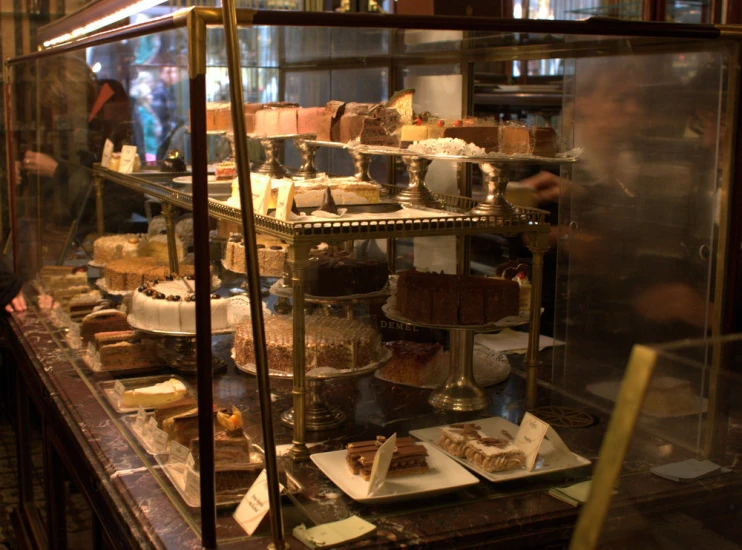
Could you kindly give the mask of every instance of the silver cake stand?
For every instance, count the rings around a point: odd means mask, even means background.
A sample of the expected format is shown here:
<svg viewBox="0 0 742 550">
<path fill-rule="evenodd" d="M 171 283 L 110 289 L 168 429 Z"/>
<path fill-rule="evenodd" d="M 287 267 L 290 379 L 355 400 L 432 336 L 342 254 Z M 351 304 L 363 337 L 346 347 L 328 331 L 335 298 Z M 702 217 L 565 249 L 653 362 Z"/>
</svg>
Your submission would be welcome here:
<svg viewBox="0 0 742 550">
<path fill-rule="evenodd" d="M 289 170 L 279 162 L 282 143 L 290 139 L 297 140 L 312 136 L 312 134 L 292 134 L 284 135 L 264 136 L 248 134 L 248 138 L 259 141 L 263 147 L 266 157 L 266 161 L 255 171 L 260 174 L 265 174 L 273 178 L 282 178 L 288 176 Z"/>
<path fill-rule="evenodd" d="M 508 328 L 529 324 L 529 318 L 520 316 L 506 317 L 495 323 L 480 325 L 449 325 L 424 323 L 411 320 L 403 316 L 396 308 L 395 298 L 393 295 L 382 308 L 385 315 L 392 320 L 420 327 L 449 330 L 450 334 L 451 358 L 449 375 L 446 381 L 441 387 L 434 389 L 428 399 L 431 405 L 439 409 L 458 412 L 483 410 L 488 405 L 489 399 L 486 393 L 473 377 L 473 344 L 474 334 L 478 332 L 492 332 Z"/>
<path fill-rule="evenodd" d="M 361 376 L 368 373 L 373 372 L 385 365 L 391 357 L 391 351 L 382 347 L 380 351 L 380 356 L 378 360 L 362 367 L 342 370 L 326 367 L 316 368 L 306 373 L 307 395 L 307 401 L 305 417 L 305 426 L 308 431 L 323 431 L 333 429 L 342 425 L 346 419 L 345 413 L 325 401 L 323 395 L 324 383 L 329 380 Z M 290 426 L 294 426 L 294 407 L 280 414 L 282 422 Z M 269 370 L 269 377 L 279 379 L 293 379 L 293 374 L 280 371 Z M 238 370 L 254 375 L 256 374 L 256 368 L 254 364 L 241 365 L 235 361 Z"/>
<path fill-rule="evenodd" d="M 196 332 L 181 332 L 157 330 L 144 327 L 139 323 L 136 317 L 130 314 L 127 319 L 130 326 L 135 329 L 147 334 L 158 336 L 158 345 L 161 357 L 175 370 L 188 374 L 196 373 L 198 369 L 196 346 Z M 226 364 L 222 359 L 212 356 L 212 369 L 216 372 L 226 370 Z M 212 331 L 212 335 L 224 335 L 234 332 L 233 327 L 216 331 Z"/>
<path fill-rule="evenodd" d="M 314 177 L 316 177 L 317 171 L 314 167 L 314 158 L 319 147 L 329 148 L 344 149 L 349 153 L 354 165 L 354 177 L 357 181 L 376 184 L 377 183 L 370 174 L 370 163 L 374 155 L 381 154 L 368 151 L 367 147 L 350 143 L 344 143 L 328 141 L 322 141 L 314 139 L 303 139 L 300 147 L 298 143 L 297 146 L 302 154 L 302 169 L 306 164 L 314 170 Z M 301 169 L 296 175 L 301 176 Z M 304 155 L 304 148 L 306 148 L 306 158 Z"/>
<path fill-rule="evenodd" d="M 360 304 L 385 302 L 391 294 L 388 285 L 384 289 L 375 292 L 334 297 L 322 296 L 316 296 L 305 294 L 304 298 L 306 303 L 321 305 L 335 305 L 343 307 L 346 319 L 354 319 L 354 306 Z M 293 287 L 285 286 L 282 279 L 278 279 L 269 289 L 270 294 L 277 296 L 281 300 L 287 300 L 293 297 Z"/>
<path fill-rule="evenodd" d="M 541 166 L 555 166 L 574 163 L 578 160 L 578 156 L 553 157 L 542 157 L 531 155 L 507 155 L 500 153 L 495 153 L 485 156 L 450 155 L 444 154 L 424 153 L 417 150 L 416 154 L 426 159 L 427 163 L 424 168 L 425 173 L 430 162 L 437 160 L 461 163 L 474 163 L 478 164 L 482 172 L 487 189 L 487 198 L 470 211 L 470 214 L 489 216 L 512 216 L 515 212 L 515 207 L 506 199 L 506 189 L 510 179 L 510 168 L 516 165 L 531 164 L 537 164 Z M 412 184 L 412 170 L 410 176 Z"/>
</svg>

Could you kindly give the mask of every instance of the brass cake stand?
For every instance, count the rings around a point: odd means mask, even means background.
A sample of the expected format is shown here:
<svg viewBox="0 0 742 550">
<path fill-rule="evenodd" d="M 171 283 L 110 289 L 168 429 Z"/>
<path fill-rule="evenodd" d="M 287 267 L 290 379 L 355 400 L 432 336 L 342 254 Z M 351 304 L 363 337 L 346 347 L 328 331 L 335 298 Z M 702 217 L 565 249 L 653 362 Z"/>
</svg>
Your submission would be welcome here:
<svg viewBox="0 0 742 550">
<path fill-rule="evenodd" d="M 262 136 L 254 135 L 247 135 L 250 139 L 259 141 L 263 147 L 266 157 L 265 161 L 255 172 L 267 175 L 273 178 L 283 178 L 289 176 L 289 170 L 279 162 L 281 152 L 281 148 L 284 142 L 291 139 L 295 140 L 311 136 L 307 134 L 290 134 L 288 135 Z"/>
<path fill-rule="evenodd" d="M 179 332 L 158 330 L 143 327 L 134 316 L 130 314 L 127 319 L 129 326 L 146 334 L 158 336 L 158 345 L 161 356 L 168 365 L 175 370 L 187 374 L 195 374 L 198 369 L 195 332 Z M 213 355 L 212 360 L 212 368 L 215 373 L 226 369 L 226 363 Z M 235 329 L 230 328 L 212 331 L 212 335 L 223 335 L 232 333 Z"/>
<path fill-rule="evenodd" d="M 393 320 L 412 325 L 428 328 L 449 330 L 450 334 L 451 359 L 449 376 L 442 386 L 433 390 L 427 401 L 434 407 L 443 410 L 461 412 L 482 410 L 490 403 L 486 393 L 473 377 L 473 355 L 474 335 L 478 332 L 491 332 L 513 327 L 527 325 L 530 321 L 529 317 L 516 316 L 506 317 L 495 323 L 480 325 L 450 325 L 423 323 L 406 318 L 397 310 L 394 296 L 392 296 L 382 308 L 385 315 Z"/>
<path fill-rule="evenodd" d="M 344 412 L 326 402 L 323 395 L 325 382 L 329 380 L 361 376 L 375 371 L 385 365 L 391 357 L 391 351 L 382 347 L 379 359 L 362 367 L 342 370 L 326 367 L 316 368 L 306 373 L 306 379 L 307 393 L 305 411 L 305 428 L 310 431 L 324 431 L 339 427 L 345 422 L 346 416 Z M 294 411 L 293 407 L 281 414 L 281 420 L 285 425 L 294 426 Z M 293 379 L 293 373 L 269 370 L 269 377 L 279 379 Z M 236 362 L 237 369 L 250 374 L 256 374 L 256 368 L 253 363 L 242 365 Z"/>
</svg>

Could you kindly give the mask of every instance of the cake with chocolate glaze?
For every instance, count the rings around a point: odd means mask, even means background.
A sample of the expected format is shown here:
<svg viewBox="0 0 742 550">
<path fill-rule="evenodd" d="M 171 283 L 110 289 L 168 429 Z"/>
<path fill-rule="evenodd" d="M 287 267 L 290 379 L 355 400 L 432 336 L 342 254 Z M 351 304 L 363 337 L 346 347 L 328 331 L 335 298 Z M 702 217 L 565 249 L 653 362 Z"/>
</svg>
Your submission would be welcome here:
<svg viewBox="0 0 742 550">
<path fill-rule="evenodd" d="M 424 445 L 416 443 L 411 437 L 397 437 L 387 476 L 389 478 L 426 473 L 429 468 L 427 462 L 428 452 Z M 365 481 L 369 480 L 377 452 L 386 439 L 382 436 L 378 436 L 376 440 L 355 442 L 347 445 L 346 463 L 350 471 L 355 475 L 360 475 Z"/>
<path fill-rule="evenodd" d="M 357 259 L 345 252 L 331 251 L 310 256 L 305 272 L 305 293 L 311 296 L 344 296 L 377 292 L 384 289 L 388 280 L 388 261 L 365 259 Z M 290 264 L 286 263 L 284 270 L 284 284 L 291 285 L 292 271 Z"/>
</svg>

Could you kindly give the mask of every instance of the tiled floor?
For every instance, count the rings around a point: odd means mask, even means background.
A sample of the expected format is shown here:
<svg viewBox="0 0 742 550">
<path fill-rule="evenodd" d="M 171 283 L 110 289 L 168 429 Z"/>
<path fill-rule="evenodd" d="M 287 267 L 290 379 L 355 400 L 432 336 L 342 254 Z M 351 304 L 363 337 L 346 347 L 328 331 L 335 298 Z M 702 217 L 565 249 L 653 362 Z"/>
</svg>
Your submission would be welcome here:
<svg viewBox="0 0 742 550">
<path fill-rule="evenodd" d="M 17 544 L 10 517 L 13 510 L 19 505 L 19 494 L 17 472 L 16 445 L 15 433 L 9 420 L 0 409 L 0 543 L 11 549 L 16 548 Z M 68 547 L 81 550 L 88 547 L 83 541 L 91 541 L 91 513 L 82 496 L 66 482 Z M 34 479 L 34 499 L 42 517 L 46 514 L 43 486 L 43 459 L 41 441 L 38 439 L 31 442 Z"/>
</svg>

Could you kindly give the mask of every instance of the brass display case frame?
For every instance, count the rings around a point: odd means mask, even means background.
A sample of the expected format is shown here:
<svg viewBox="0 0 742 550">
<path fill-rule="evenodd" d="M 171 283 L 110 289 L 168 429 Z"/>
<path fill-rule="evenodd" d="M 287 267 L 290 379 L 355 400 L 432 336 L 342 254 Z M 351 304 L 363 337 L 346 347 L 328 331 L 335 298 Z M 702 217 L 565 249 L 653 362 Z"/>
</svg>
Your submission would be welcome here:
<svg viewBox="0 0 742 550">
<path fill-rule="evenodd" d="M 295 266 L 294 307 L 301 312 L 304 292 L 301 275 L 310 245 L 318 240 L 335 242 L 358 238 L 393 238 L 421 236 L 467 235 L 495 232 L 510 235 L 529 232 L 534 259 L 534 292 L 541 287 L 540 272 L 549 229 L 541 211 L 525 209 L 517 211 L 515 216 L 482 217 L 461 214 L 452 220 L 377 221 L 370 223 L 289 224 L 260 216 L 251 218 L 208 199 L 206 186 L 205 61 L 206 26 L 225 25 L 228 33 L 235 35 L 235 27 L 254 25 L 385 28 L 390 29 L 459 30 L 468 32 L 560 34 L 590 36 L 613 36 L 617 40 L 527 45 L 473 46 L 441 56 L 423 53 L 395 56 L 398 62 L 430 63 L 461 62 L 463 71 L 470 71 L 472 63 L 478 61 L 592 56 L 677 50 L 681 43 L 685 51 L 709 46 L 710 42 L 722 39 L 732 40 L 730 67 L 738 67 L 740 32 L 736 27 L 624 22 L 603 20 L 575 22 L 422 16 L 386 16 L 355 14 L 236 11 L 229 1 L 225 7 L 226 17 L 216 8 L 193 7 L 143 23 L 103 32 L 7 61 L 5 66 L 7 134 L 6 151 L 9 159 L 15 158 L 12 127 L 11 67 L 20 63 L 159 32 L 186 28 L 188 40 L 193 146 L 193 197 L 159 186 L 134 175 L 120 175 L 97 167 L 95 178 L 104 178 L 161 198 L 165 203 L 194 210 L 196 283 L 200 289 L 208 288 L 208 217 L 241 223 L 246 235 L 260 231 L 289 241 L 289 257 Z M 739 237 L 740 230 L 731 228 L 730 220 L 741 207 L 738 194 L 722 209 L 719 226 L 723 238 L 730 237 L 731 244 L 718 252 L 716 304 L 727 304 L 726 288 L 739 260 L 739 250 L 731 239 Z M 202 543 L 205 548 L 216 548 L 216 536 L 213 476 L 202 475 Z M 197 347 L 200 360 L 211 364 L 211 337 L 208 292 L 197 292 Z M 198 377 L 201 436 L 208 436 L 213 428 L 208 414 L 213 404 L 211 369 L 200 369 Z M 732 181 L 738 178 L 735 171 L 737 133 L 728 131 L 723 148 L 730 155 L 722 179 L 722 193 L 732 199 Z M 529 339 L 529 399 L 533 399 L 536 390 L 535 363 L 537 331 Z M 201 437 L 202 468 L 213 471 L 213 438 Z M 271 510 L 275 546 L 282 549 L 285 545 L 278 506 Z M 477 202 L 465 198 L 436 195 L 447 207 L 471 209 Z M 302 423 L 297 421 L 293 453 L 294 458 L 306 458 Z M 261 404 L 266 437 L 270 435 L 270 394 L 261 390 Z M 719 306 L 711 324 L 715 332 L 729 324 L 730 314 Z M 304 396 L 303 371 L 295 378 L 294 393 L 301 414 Z M 15 174 L 9 173 L 9 204 L 15 222 Z M 257 260 L 253 246 L 248 248 L 248 275 L 257 273 Z M 351 68 L 369 62 L 368 58 L 346 58 L 340 63 Z M 727 128 L 735 128 L 738 115 L 736 108 L 728 110 Z M 258 375 L 267 382 L 267 364 L 258 360 Z M 303 345 L 298 345 L 294 359 L 295 365 L 303 364 Z M 246 169 L 243 154 L 238 153 L 238 170 L 242 175 Z M 267 460 L 267 467 L 275 480 L 275 461 Z M 738 75 L 735 71 L 730 88 L 736 94 Z M 18 250 L 17 230 L 12 230 L 13 249 Z M 230 70 L 239 58 L 232 51 Z M 540 303 L 540 295 L 535 295 L 531 305 Z M 629 44 L 620 37 L 637 37 Z M 302 344 L 297 330 L 294 337 L 296 343 Z M 278 487 L 271 486 L 272 498 Z M 240 194 L 247 198 L 245 186 Z"/>
</svg>

